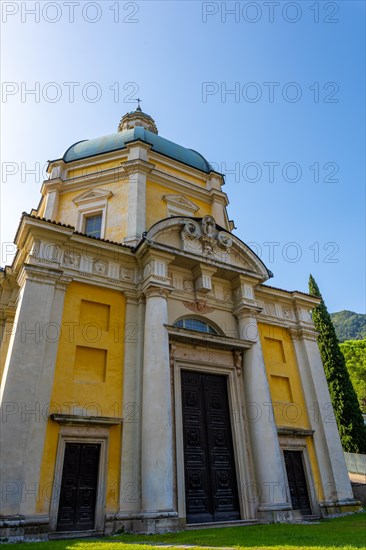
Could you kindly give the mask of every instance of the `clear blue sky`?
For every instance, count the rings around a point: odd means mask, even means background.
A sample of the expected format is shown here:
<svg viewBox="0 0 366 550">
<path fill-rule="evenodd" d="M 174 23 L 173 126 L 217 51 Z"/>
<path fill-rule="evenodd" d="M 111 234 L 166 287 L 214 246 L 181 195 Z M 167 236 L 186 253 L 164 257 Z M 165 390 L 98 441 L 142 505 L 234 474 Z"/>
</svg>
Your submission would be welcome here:
<svg viewBox="0 0 366 550">
<path fill-rule="evenodd" d="M 252 246 L 275 275 L 270 284 L 291 290 L 306 291 L 309 272 L 315 276 L 330 311 L 346 309 L 364 313 L 365 307 L 365 110 L 364 103 L 365 1 L 317 2 L 176 2 L 120 2 L 116 1 L 80 2 L 2 2 L 2 157 L 1 220 L 2 264 L 10 262 L 7 256 L 21 213 L 37 206 L 43 174 L 26 174 L 37 162 L 42 168 L 48 159 L 59 158 L 73 142 L 114 132 L 123 113 L 134 108 L 131 98 L 142 97 L 142 108 L 154 117 L 161 135 L 200 152 L 221 171 L 228 172 L 224 189 L 230 198 L 229 215 L 236 222 L 236 234 Z M 29 89 L 36 89 L 36 95 L 26 94 Z"/>
</svg>

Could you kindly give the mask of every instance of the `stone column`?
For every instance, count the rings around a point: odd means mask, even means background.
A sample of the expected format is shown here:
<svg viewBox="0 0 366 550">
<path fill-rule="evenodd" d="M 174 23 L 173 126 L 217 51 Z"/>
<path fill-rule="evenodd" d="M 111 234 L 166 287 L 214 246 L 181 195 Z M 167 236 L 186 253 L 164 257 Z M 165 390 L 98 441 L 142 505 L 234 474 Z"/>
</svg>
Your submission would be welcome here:
<svg viewBox="0 0 366 550">
<path fill-rule="evenodd" d="M 305 328 L 301 328 L 291 333 L 303 386 L 306 403 L 312 428 L 314 432 L 313 436 L 324 493 L 325 502 L 320 503 L 325 514 L 329 508 L 331 512 L 337 511 L 333 507 L 338 507 L 357 504 L 354 499 L 335 418 L 324 370 L 316 338 L 316 331 Z"/>
<path fill-rule="evenodd" d="M 140 469 L 141 443 L 140 439 L 141 419 L 141 373 L 143 349 L 143 323 L 142 308 L 143 304 L 139 302 L 134 293 L 125 292 L 126 302 L 125 328 L 126 332 L 124 356 L 123 395 L 122 401 L 123 405 L 123 412 L 122 416 L 126 418 L 123 425 L 121 468 L 119 514 L 120 518 L 127 518 L 141 510 Z"/>
<path fill-rule="evenodd" d="M 61 270 L 24 265 L 18 279 L 20 291 L 14 323 L 16 328 L 11 337 L 0 392 L 0 400 L 2 424 L 1 428 L 0 461 L 2 468 L 2 482 L 1 515 L 28 515 L 35 514 L 39 479 L 48 415 L 48 406 L 50 401 L 63 309 L 65 291 L 69 280 L 63 279 Z"/>
<path fill-rule="evenodd" d="M 144 339 L 142 428 L 142 505 L 143 513 L 148 517 L 155 518 L 173 511 L 173 438 L 169 346 L 169 338 L 165 326 L 168 322 L 167 303 L 168 290 L 154 285 L 149 287 L 145 290 L 146 302 Z"/>
<path fill-rule="evenodd" d="M 8 351 L 11 335 L 14 329 L 14 323 L 15 311 L 13 307 L 9 307 L 4 310 L 3 326 L 1 327 L 0 344 L 0 383 L 1 381 L 3 372 Z"/>
<path fill-rule="evenodd" d="M 234 312 L 238 319 L 240 339 L 253 340 L 252 347 L 244 352 L 243 380 L 246 399 L 248 421 L 257 483 L 258 505 L 258 516 L 266 521 L 281 521 L 292 517 L 292 508 L 286 500 L 286 482 L 283 463 L 272 406 L 270 391 L 258 330 L 257 321 L 255 315 L 258 308 L 251 308 L 243 306 Z"/>
</svg>

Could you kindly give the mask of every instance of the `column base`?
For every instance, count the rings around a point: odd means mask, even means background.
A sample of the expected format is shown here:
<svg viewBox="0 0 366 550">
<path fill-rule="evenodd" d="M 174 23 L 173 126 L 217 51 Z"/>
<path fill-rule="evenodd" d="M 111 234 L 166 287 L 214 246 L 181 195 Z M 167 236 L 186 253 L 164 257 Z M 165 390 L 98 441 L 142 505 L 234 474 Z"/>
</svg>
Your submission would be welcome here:
<svg viewBox="0 0 366 550">
<path fill-rule="evenodd" d="M 4 516 L 0 517 L 0 539 L 8 539 L 10 542 L 25 541 L 36 538 L 38 540 L 48 540 L 49 526 L 49 516 L 23 516 L 15 515 L 13 516 Z"/>
<path fill-rule="evenodd" d="M 259 506 L 257 512 L 257 517 L 260 523 L 286 523 L 294 521 L 294 515 L 293 511 L 291 507 L 288 503 L 281 503 L 283 504 L 274 505 L 272 504 L 267 506 L 263 505 Z"/>
<path fill-rule="evenodd" d="M 160 512 L 130 513 L 119 513 L 113 516 L 107 517 L 106 516 L 105 529 L 104 533 L 108 535 L 114 533 L 132 532 L 136 533 L 147 534 L 163 533 L 182 530 L 185 528 L 185 519 L 183 520 L 179 518 L 177 513 L 173 511 L 169 512 Z"/>
<path fill-rule="evenodd" d="M 332 515 L 336 515 L 348 513 L 354 513 L 359 512 L 363 510 L 361 502 L 355 499 L 343 499 L 335 501 L 326 501 L 320 503 L 320 512 L 322 517 L 326 518 Z"/>
</svg>

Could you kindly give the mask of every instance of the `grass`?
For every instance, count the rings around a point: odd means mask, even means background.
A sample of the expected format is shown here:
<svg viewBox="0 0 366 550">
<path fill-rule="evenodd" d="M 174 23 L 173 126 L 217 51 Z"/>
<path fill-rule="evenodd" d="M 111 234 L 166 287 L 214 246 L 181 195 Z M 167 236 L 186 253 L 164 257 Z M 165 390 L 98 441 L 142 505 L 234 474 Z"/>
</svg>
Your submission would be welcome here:
<svg viewBox="0 0 366 550">
<path fill-rule="evenodd" d="M 366 512 L 323 521 L 316 524 L 283 524 L 261 525 L 187 531 L 157 535 L 131 535 L 127 534 L 96 540 L 64 540 L 47 542 L 21 543 L 16 545 L 10 544 L 1 544 L 1 550 L 9 549 L 46 550 L 145 550 L 156 549 L 159 543 L 171 545 L 170 550 L 176 549 L 176 545 L 189 545 L 191 550 L 209 546 L 220 547 L 229 547 L 237 549 L 250 550 L 341 550 L 366 549 Z"/>
</svg>

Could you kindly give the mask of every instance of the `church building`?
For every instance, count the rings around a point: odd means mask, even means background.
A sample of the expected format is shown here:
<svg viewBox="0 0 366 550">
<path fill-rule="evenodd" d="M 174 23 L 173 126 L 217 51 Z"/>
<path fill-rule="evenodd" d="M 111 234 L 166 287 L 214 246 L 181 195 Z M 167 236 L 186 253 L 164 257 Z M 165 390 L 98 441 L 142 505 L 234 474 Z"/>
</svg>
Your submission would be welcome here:
<svg viewBox="0 0 366 550">
<path fill-rule="evenodd" d="M 115 134 L 74 143 L 61 158 L 48 162 L 49 179 L 43 182 L 39 207 L 23 214 L 15 238 L 17 252 L 12 265 L 0 271 L 1 470 L 0 537 L 56 537 L 116 532 L 120 529 L 148 533 L 187 529 L 199 526 L 297 521 L 360 509 L 351 489 L 310 312 L 320 300 L 303 292 L 282 290 L 267 284 L 272 275 L 260 259 L 233 231 L 234 227 L 227 214 L 228 197 L 222 189 L 225 176 L 215 171 L 200 153 L 159 136 L 155 121 L 139 107 L 123 116 Z"/>
</svg>

